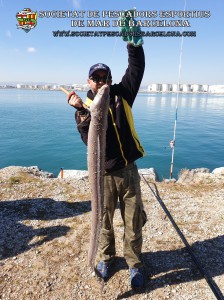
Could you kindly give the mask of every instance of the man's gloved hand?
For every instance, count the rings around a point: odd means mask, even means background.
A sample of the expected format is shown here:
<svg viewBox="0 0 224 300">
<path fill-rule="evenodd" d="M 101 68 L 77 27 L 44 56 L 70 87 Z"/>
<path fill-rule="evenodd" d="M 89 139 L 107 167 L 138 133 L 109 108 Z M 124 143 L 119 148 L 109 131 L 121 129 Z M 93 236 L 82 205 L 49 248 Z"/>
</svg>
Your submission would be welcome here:
<svg viewBox="0 0 224 300">
<path fill-rule="evenodd" d="M 122 34 L 122 38 L 125 42 L 126 41 L 136 47 L 139 46 L 141 46 L 144 42 L 141 33 L 141 28 L 138 26 L 136 26 L 137 22 L 132 16 L 135 9 L 131 9 L 124 12 L 123 16 L 120 19 L 123 25 L 125 26 L 120 26 L 120 30 L 123 35 Z"/>
</svg>

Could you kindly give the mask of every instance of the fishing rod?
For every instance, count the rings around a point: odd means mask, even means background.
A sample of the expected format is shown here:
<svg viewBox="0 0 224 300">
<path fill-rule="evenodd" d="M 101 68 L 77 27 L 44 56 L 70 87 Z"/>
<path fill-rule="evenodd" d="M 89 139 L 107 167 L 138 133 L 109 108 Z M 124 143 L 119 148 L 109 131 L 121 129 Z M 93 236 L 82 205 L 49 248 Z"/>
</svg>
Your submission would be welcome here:
<svg viewBox="0 0 224 300">
<path fill-rule="evenodd" d="M 65 94 L 69 95 L 70 92 L 64 88 L 62 87 L 60 87 L 60 90 L 64 92 Z M 89 109 L 83 102 L 82 105 L 85 109 L 89 110 Z M 78 96 L 74 91 L 73 90 L 73 95 Z"/>
<path fill-rule="evenodd" d="M 163 201 L 159 195 L 157 187 L 155 183 L 153 183 L 155 188 L 156 192 L 153 190 L 147 180 L 145 178 L 143 173 L 142 176 L 146 184 L 149 188 L 154 196 L 157 200 L 167 216 L 184 244 L 193 261 L 197 267 L 201 274 L 205 279 L 215 296 L 217 300 L 224 300 L 224 297 L 222 293 L 217 285 L 211 276 L 205 271 L 197 257 L 195 255 L 191 247 L 183 234 L 176 223 Z"/>
<path fill-rule="evenodd" d="M 183 33 L 185 29 L 185 27 L 182 28 L 182 33 L 180 49 L 179 63 L 178 72 L 178 78 L 177 89 L 176 102 L 175 117 L 173 135 L 173 139 L 170 143 L 170 144 L 172 151 L 171 159 L 170 172 L 170 177 L 168 178 L 172 179 L 173 174 L 174 160 L 175 144 L 176 138 L 177 118 L 178 107 L 179 99 L 180 84 L 182 65 L 183 47 L 183 42 L 184 40 Z M 184 13 L 186 10 L 187 0 L 185 0 L 184 9 Z"/>
</svg>

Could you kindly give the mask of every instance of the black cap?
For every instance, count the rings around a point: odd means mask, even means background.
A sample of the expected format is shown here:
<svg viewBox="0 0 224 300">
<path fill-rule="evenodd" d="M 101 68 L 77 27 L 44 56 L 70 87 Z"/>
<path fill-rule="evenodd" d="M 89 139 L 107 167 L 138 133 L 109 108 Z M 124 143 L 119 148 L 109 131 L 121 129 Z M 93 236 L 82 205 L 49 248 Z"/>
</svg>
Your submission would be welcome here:
<svg viewBox="0 0 224 300">
<path fill-rule="evenodd" d="M 108 77 L 112 78 L 111 77 L 111 72 L 110 68 L 106 65 L 102 63 L 98 63 L 92 66 L 91 67 L 89 71 L 89 79 L 91 76 L 95 71 L 102 70 L 106 71 L 108 73 Z"/>
</svg>

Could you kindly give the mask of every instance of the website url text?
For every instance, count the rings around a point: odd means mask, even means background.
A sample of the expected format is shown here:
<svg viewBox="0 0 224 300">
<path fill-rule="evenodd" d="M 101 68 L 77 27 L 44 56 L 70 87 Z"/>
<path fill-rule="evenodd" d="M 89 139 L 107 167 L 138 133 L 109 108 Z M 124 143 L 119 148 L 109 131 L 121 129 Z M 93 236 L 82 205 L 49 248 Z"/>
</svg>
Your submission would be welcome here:
<svg viewBox="0 0 224 300">
<path fill-rule="evenodd" d="M 120 36 L 127 37 L 129 36 L 140 37 L 138 36 L 147 37 L 196 37 L 196 31 L 182 31 L 184 32 L 176 31 L 151 31 L 131 32 L 110 31 L 82 31 L 58 30 L 56 31 L 52 31 L 53 37 L 122 37 Z"/>
</svg>

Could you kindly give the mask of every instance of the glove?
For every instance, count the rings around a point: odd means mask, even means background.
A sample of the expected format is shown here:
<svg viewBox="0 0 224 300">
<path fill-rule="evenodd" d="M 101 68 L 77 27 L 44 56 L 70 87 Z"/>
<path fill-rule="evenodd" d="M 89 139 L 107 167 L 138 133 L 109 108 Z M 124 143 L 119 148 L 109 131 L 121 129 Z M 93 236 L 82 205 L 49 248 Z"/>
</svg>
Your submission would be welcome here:
<svg viewBox="0 0 224 300">
<path fill-rule="evenodd" d="M 137 22 L 134 18 L 130 17 L 129 15 L 133 15 L 133 12 L 136 10 L 134 9 L 130 9 L 132 10 L 127 10 L 125 11 L 123 16 L 121 17 L 120 18 L 121 23 L 125 25 L 123 26 L 119 26 L 120 30 L 122 34 L 122 38 L 125 42 L 126 41 L 136 47 L 141 46 L 144 42 L 141 33 L 141 28 L 138 26 L 136 26 Z M 125 15 L 129 14 L 128 16 Z"/>
</svg>

